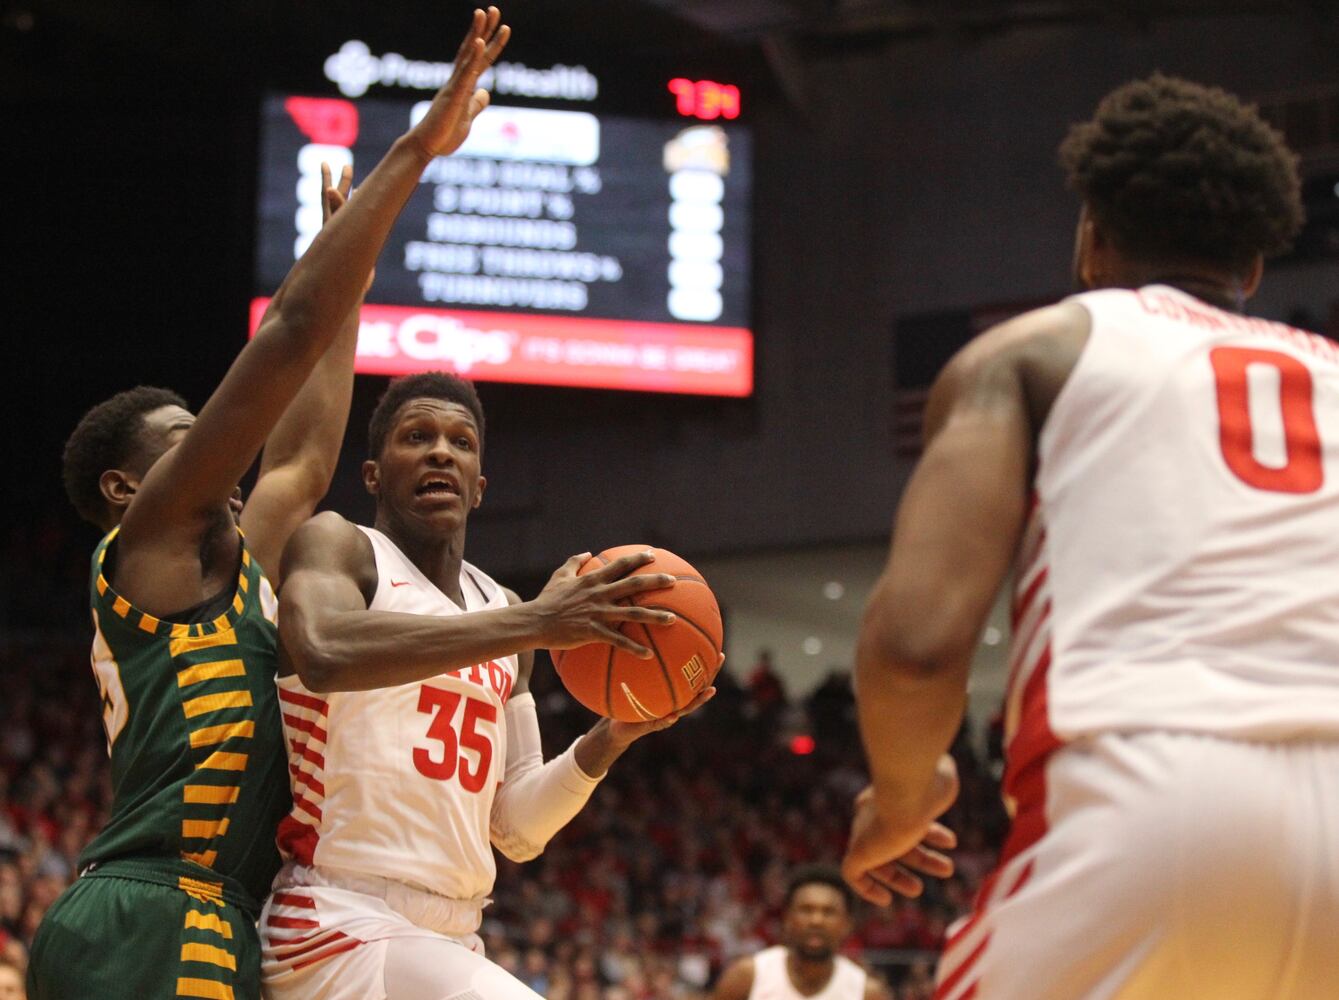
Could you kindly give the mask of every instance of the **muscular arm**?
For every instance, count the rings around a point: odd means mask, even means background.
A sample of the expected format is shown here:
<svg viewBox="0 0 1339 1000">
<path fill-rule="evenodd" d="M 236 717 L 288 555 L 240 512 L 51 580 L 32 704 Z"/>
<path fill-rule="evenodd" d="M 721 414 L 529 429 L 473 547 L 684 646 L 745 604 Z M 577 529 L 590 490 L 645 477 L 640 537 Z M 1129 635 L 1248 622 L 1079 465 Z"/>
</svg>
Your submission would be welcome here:
<svg viewBox="0 0 1339 1000">
<path fill-rule="evenodd" d="M 457 56 L 457 71 L 435 99 L 427 117 L 397 142 L 364 181 L 357 194 L 318 235 L 278 289 L 256 336 L 241 352 L 183 440 L 152 467 L 124 516 L 119 542 L 118 584 L 145 610 L 166 612 L 197 599 L 203 577 L 197 544 L 266 439 L 332 342 L 353 308 L 392 225 L 433 155 L 456 149 L 468 133 L 469 122 L 487 100 L 474 95 L 478 77 L 506 42 L 506 28 L 500 29 L 486 49 L 483 32 L 498 30 L 492 13 L 487 26 L 479 14 Z"/>
<path fill-rule="evenodd" d="M 963 716 L 968 669 L 981 628 L 1008 570 L 1024 521 L 1034 459 L 1034 436 L 1087 336 L 1087 315 L 1079 306 L 1063 305 L 1022 316 L 983 335 L 957 355 L 935 383 L 926 411 L 926 449 L 908 485 L 896 517 L 890 559 L 867 607 L 857 650 L 856 681 L 859 720 L 878 811 L 895 814 L 920 807 L 933 784 L 938 758 L 947 750 Z"/>
<path fill-rule="evenodd" d="M 370 274 L 357 301 L 346 317 L 336 337 L 265 442 L 258 477 L 240 519 L 250 547 L 276 588 L 281 585 L 281 555 L 288 538 L 297 527 L 307 520 L 328 489 L 336 467 L 349 413 L 362 298 L 371 284 Z M 347 166 L 334 187 L 327 166 L 321 165 L 323 225 L 328 225 L 333 215 L 347 203 L 352 187 L 352 170 Z"/>
<path fill-rule="evenodd" d="M 750 957 L 738 960 L 726 969 L 717 982 L 712 994 L 711 1000 L 747 1000 L 752 988 L 754 977 L 754 960 Z"/>
<path fill-rule="evenodd" d="M 338 515 L 330 511 L 314 517 L 295 532 L 283 557 L 285 585 L 280 598 L 280 636 L 288 672 L 296 672 L 308 688 L 318 692 L 371 689 L 415 682 L 446 671 L 482 663 L 542 644 L 541 616 L 532 604 L 444 617 L 368 610 L 369 599 L 376 589 L 375 558 L 368 537 Z"/>
</svg>

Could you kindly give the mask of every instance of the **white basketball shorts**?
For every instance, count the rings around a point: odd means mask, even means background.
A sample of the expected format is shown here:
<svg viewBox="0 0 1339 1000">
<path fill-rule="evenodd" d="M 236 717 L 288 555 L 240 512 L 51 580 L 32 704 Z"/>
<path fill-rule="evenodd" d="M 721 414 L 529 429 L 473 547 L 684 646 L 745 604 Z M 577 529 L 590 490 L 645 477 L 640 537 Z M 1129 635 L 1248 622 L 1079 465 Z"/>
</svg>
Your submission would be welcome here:
<svg viewBox="0 0 1339 1000">
<path fill-rule="evenodd" d="M 539 995 L 486 958 L 477 930 L 483 903 L 452 900 L 382 878 L 289 866 L 281 875 L 261 914 L 262 989 L 265 1000 L 542 1000 Z"/>
<path fill-rule="evenodd" d="M 1097 736 L 1061 747 L 1045 764 L 1044 821 L 1040 837 L 1007 859 L 981 890 L 974 913 L 952 929 L 939 967 L 936 1000 L 1322 1000 L 1339 997 L 1339 742 L 1247 743 L 1191 734 L 1151 733 Z"/>
</svg>

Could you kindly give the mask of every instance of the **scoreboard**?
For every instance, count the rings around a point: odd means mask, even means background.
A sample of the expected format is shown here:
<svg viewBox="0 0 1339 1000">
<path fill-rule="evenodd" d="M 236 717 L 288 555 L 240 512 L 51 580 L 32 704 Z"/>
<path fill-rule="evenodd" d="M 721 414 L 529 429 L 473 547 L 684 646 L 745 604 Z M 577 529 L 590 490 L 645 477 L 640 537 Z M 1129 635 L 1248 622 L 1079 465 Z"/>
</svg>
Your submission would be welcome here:
<svg viewBox="0 0 1339 1000">
<path fill-rule="evenodd" d="M 751 251 L 752 144 L 748 127 L 738 123 L 739 91 L 730 85 L 674 78 L 664 95 L 679 117 L 632 117 L 582 109 L 528 106 L 500 97 L 477 119 L 467 142 L 455 155 L 432 161 L 391 233 L 363 308 L 356 365 L 359 372 L 389 374 L 446 369 L 476 380 L 744 397 L 752 392 Z M 353 165 L 355 183 L 426 110 L 427 101 L 273 95 L 264 100 L 261 125 L 256 291 L 250 311 L 253 334 L 273 291 L 321 227 L 320 164 Z"/>
</svg>

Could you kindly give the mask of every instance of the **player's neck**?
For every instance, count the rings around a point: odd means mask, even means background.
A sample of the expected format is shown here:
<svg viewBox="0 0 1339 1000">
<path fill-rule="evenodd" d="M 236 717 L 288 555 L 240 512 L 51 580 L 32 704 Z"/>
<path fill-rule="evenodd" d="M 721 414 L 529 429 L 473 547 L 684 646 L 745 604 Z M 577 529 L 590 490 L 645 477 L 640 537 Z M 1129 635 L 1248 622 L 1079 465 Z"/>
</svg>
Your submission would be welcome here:
<svg viewBox="0 0 1339 1000">
<path fill-rule="evenodd" d="M 379 511 L 375 524 L 376 529 L 386 535 L 415 567 L 444 594 L 459 606 L 463 607 L 463 594 L 460 583 L 465 537 L 464 525 L 451 537 L 430 536 L 411 531 Z"/>
<path fill-rule="evenodd" d="M 817 960 L 805 959 L 794 950 L 787 948 L 786 969 L 792 984 L 802 995 L 809 996 L 819 993 L 825 988 L 835 972 L 835 956 L 829 955 L 826 959 Z"/>
<path fill-rule="evenodd" d="M 1234 312 L 1244 312 L 1246 295 L 1241 278 L 1222 270 L 1189 264 L 1126 261 L 1115 283 L 1118 287 L 1137 288 L 1154 284 L 1166 285 L 1175 288 L 1217 307 Z"/>
</svg>

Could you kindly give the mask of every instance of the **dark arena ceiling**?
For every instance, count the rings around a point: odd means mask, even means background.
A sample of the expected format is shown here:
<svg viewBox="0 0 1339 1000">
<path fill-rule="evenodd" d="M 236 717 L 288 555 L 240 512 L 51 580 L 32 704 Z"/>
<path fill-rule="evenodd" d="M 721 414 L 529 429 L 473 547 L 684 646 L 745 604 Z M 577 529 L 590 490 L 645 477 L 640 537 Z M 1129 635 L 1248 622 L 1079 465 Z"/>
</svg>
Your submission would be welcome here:
<svg viewBox="0 0 1339 1000">
<path fill-rule="evenodd" d="M 104 94 L 120 85 L 158 89 L 166 80 L 203 80 L 244 89 L 262 79 L 266 84 L 301 86 L 313 59 L 344 38 L 357 37 L 423 58 L 449 53 L 472 4 L 458 0 L 228 0 L 117 0 L 0 0 L 0 81 L 6 102 Z M 779 52 L 872 47 L 929 35 L 975 38 L 1050 26 L 1104 23 L 1119 31 L 1146 31 L 1161 21 L 1187 17 L 1282 13 L 1311 20 L 1317 38 L 1339 39 L 1337 0 L 1282 0 L 1275 2 L 1204 0 L 1101 2 L 950 0 L 513 0 L 504 11 L 516 30 L 515 48 L 525 59 L 588 60 L 607 66 L 671 54 L 696 56 L 766 71 Z"/>
</svg>

